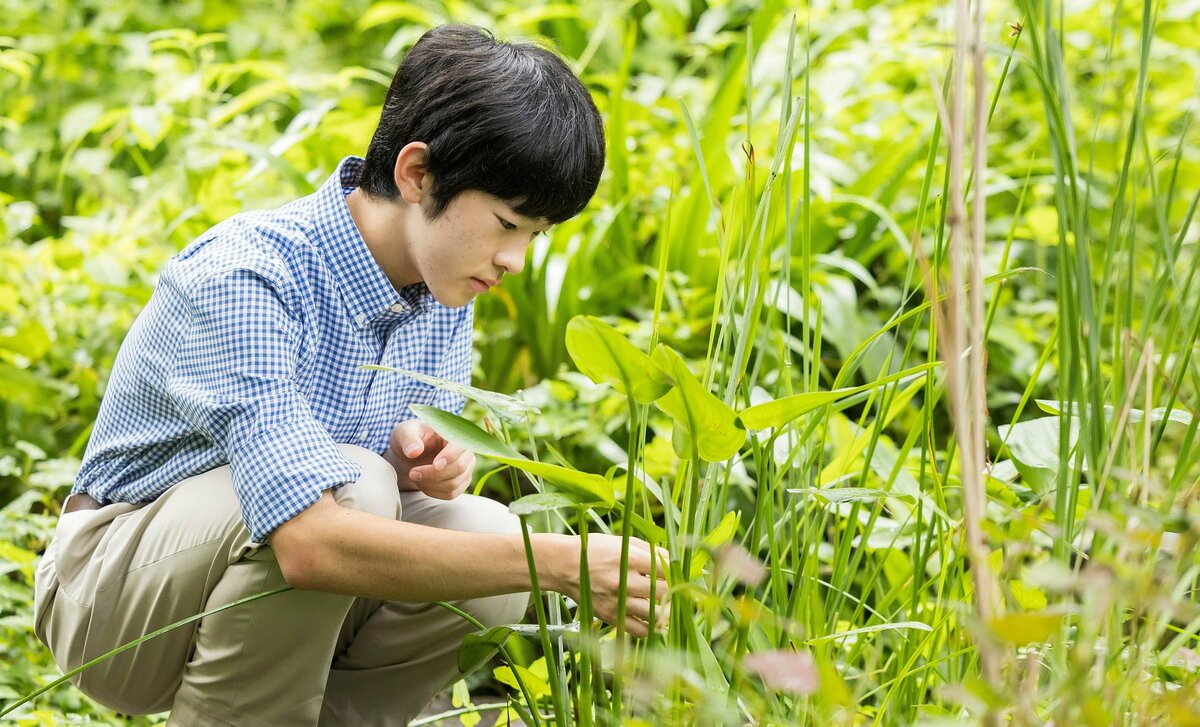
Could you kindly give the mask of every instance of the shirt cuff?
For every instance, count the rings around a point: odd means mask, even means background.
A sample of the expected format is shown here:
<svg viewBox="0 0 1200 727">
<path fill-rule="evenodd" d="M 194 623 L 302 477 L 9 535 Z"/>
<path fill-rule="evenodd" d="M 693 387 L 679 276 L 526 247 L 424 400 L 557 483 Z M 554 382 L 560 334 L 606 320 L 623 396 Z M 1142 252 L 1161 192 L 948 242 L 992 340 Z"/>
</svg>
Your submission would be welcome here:
<svg viewBox="0 0 1200 727">
<path fill-rule="evenodd" d="M 343 457 L 330 436 L 318 423 L 310 419 L 297 419 L 283 425 L 256 431 L 253 436 L 230 450 L 229 457 L 234 489 L 240 503 L 244 522 L 254 542 L 265 543 L 269 535 L 278 527 L 314 504 L 326 490 L 357 481 L 361 475 L 361 468 L 355 463 Z"/>
</svg>

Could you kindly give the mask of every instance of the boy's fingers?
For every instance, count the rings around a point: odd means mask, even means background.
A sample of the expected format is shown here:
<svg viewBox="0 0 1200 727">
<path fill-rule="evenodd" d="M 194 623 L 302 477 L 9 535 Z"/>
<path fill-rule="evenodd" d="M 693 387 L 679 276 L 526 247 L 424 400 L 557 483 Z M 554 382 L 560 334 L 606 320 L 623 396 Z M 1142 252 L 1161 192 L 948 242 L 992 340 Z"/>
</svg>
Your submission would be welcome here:
<svg viewBox="0 0 1200 727">
<path fill-rule="evenodd" d="M 465 469 L 470 452 L 458 446 L 451 443 L 446 443 L 438 454 L 434 460 L 433 465 L 434 469 L 439 471 L 448 469 L 452 465 L 461 465 L 461 469 Z"/>
<path fill-rule="evenodd" d="M 395 441 L 399 444 L 402 454 L 410 459 L 419 456 L 425 451 L 425 430 L 429 429 L 418 420 L 408 420 L 398 425 L 395 432 Z"/>
<path fill-rule="evenodd" d="M 627 586 L 626 594 L 631 598 L 637 598 L 648 599 L 651 592 L 651 581 L 647 578 L 642 579 L 631 579 Z M 669 582 L 664 579 L 657 579 L 654 584 L 654 592 L 656 599 L 661 601 L 666 598 L 669 592 L 670 586 Z"/>
<path fill-rule="evenodd" d="M 392 440 L 397 443 L 401 454 L 410 459 L 416 458 L 428 452 L 436 452 L 444 447 L 446 443 L 437 432 L 422 421 L 413 419 L 404 421 L 396 427 Z"/>
</svg>

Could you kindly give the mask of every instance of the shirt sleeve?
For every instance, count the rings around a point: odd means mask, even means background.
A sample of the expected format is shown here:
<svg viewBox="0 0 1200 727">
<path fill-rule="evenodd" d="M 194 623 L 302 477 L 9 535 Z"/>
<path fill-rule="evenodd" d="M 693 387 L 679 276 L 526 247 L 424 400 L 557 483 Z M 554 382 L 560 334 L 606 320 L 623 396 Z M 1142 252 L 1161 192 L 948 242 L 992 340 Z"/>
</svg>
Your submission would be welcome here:
<svg viewBox="0 0 1200 727">
<path fill-rule="evenodd" d="M 325 490 L 358 480 L 361 468 L 341 455 L 335 442 L 317 421 L 294 382 L 302 341 L 301 328 L 288 312 L 275 286 L 259 272 L 238 268 L 207 276 L 188 291 L 188 320 L 173 370 L 168 374 L 166 391 L 186 419 L 225 454 L 231 467 L 233 483 L 246 526 L 255 542 L 263 542 L 276 528 L 316 502 Z"/>
<path fill-rule="evenodd" d="M 473 303 L 463 307 L 448 337 L 445 355 L 440 366 L 438 376 L 464 386 L 469 386 L 471 382 L 473 345 Z M 459 415 L 463 412 L 466 400 L 463 395 L 438 388 L 434 403 L 434 407 Z"/>
</svg>

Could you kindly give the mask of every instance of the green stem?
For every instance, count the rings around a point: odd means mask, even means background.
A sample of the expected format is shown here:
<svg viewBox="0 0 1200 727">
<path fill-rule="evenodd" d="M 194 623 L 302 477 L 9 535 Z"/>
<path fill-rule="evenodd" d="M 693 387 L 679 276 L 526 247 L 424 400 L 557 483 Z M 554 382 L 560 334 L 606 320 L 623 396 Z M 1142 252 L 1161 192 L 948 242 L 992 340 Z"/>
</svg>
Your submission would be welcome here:
<svg viewBox="0 0 1200 727">
<path fill-rule="evenodd" d="M 540 726 L 541 722 L 537 715 L 537 706 L 522 677 L 516 668 L 512 668 L 512 674 L 517 683 L 520 690 L 530 708 L 530 715 L 534 726 Z M 445 601 L 437 601 L 435 604 L 459 616 L 481 631 L 486 631 L 488 627 L 465 611 Z M 519 663 L 506 648 L 505 643 L 501 642 L 496 647 L 510 667 L 515 667 Z"/>
<path fill-rule="evenodd" d="M 579 696 L 577 703 L 579 722 L 583 727 L 592 727 L 595 717 L 594 692 L 594 682 L 602 672 L 598 654 L 598 640 L 595 633 L 593 608 L 590 584 L 590 571 L 588 565 L 588 537 L 589 531 L 586 510 L 579 510 L 580 556 L 580 586 L 579 613 L 581 640 L 581 652 L 578 669 L 579 677 Z"/>
<path fill-rule="evenodd" d="M 637 405 L 634 397 L 630 396 L 627 399 L 629 414 L 629 435 L 627 449 L 627 482 L 624 499 L 624 509 L 621 535 L 622 539 L 618 594 L 616 633 L 616 651 L 611 704 L 613 713 L 619 718 L 621 714 L 621 705 L 622 675 L 624 671 L 624 653 L 626 644 L 625 623 L 627 609 L 626 596 L 628 581 L 628 562 L 633 516 L 635 494 L 638 490 L 635 466 L 637 462 L 637 437 L 640 430 Z M 652 599 L 650 619 L 653 624 L 653 613 L 654 603 Z"/>
<path fill-rule="evenodd" d="M 550 667 L 553 660 L 553 648 L 547 629 L 546 614 L 536 570 L 529 528 L 525 516 L 520 516 L 522 534 L 531 581 L 531 595 L 535 608 L 539 629 L 540 641 L 547 664 L 548 682 L 550 683 L 552 699 L 555 711 L 555 724 L 559 727 L 566 727 L 566 708 L 560 682 L 550 674 Z M 536 713 L 538 708 L 536 703 L 530 703 L 530 713 Z"/>
</svg>

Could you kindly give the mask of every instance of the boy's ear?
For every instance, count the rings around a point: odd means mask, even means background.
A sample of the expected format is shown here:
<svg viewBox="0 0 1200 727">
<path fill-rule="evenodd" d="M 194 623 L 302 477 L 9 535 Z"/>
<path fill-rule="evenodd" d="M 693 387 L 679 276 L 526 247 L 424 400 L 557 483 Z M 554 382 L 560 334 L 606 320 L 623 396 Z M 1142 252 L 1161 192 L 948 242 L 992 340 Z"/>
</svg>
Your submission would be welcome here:
<svg viewBox="0 0 1200 727">
<path fill-rule="evenodd" d="M 397 156 L 394 171 L 394 181 L 399 192 L 404 201 L 410 204 L 420 204 L 429 194 L 432 180 L 428 173 L 427 164 L 427 145 L 423 142 L 410 142 L 401 149 Z"/>
</svg>

